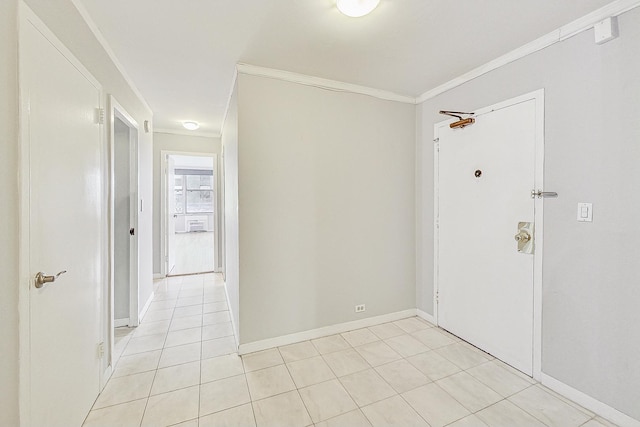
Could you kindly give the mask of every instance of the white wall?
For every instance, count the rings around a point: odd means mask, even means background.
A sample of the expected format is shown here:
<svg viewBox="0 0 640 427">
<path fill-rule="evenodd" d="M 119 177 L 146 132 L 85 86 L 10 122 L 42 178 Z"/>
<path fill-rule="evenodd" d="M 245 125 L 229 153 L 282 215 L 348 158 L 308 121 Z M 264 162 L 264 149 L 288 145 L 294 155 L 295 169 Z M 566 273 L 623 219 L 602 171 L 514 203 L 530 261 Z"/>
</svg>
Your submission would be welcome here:
<svg viewBox="0 0 640 427">
<path fill-rule="evenodd" d="M 224 173 L 224 189 L 223 193 L 224 199 L 224 259 L 225 283 L 233 325 L 236 337 L 239 337 L 239 330 L 240 326 L 239 317 L 240 298 L 239 289 L 239 254 L 238 197 L 238 93 L 236 84 L 233 91 L 222 132 L 222 141 L 224 161 L 223 167 Z"/>
<path fill-rule="evenodd" d="M 18 260 L 18 143 L 17 38 L 17 0 L 1 0 L 0 5 L 0 71 L 0 146 L 0 193 L 2 197 L 0 204 L 0 217 L 4 223 L 0 230 L 0 269 L 2 276 L 0 283 L 0 343 L 2 343 L 0 353 L 0 426 L 18 426 L 18 289 L 19 285 Z"/>
<path fill-rule="evenodd" d="M 422 277 L 419 286 L 418 307 L 432 314 L 433 270 L 432 228 L 433 220 L 432 140 L 433 124 L 442 120 L 438 109 L 472 110 L 541 88 L 545 88 L 545 190 L 559 192 L 559 198 L 545 201 L 543 299 L 543 372 L 635 418 L 640 420 L 640 309 L 640 272 L 638 268 L 640 229 L 635 215 L 640 209 L 640 167 L 640 101 L 640 9 L 635 9 L 619 17 L 620 38 L 603 45 L 595 45 L 591 30 L 478 78 L 425 103 L 420 108 L 420 124 L 419 147 L 421 184 L 419 214 L 425 228 L 420 235 Z M 577 202 L 593 202 L 593 223 L 577 223 L 576 218 Z"/>
<path fill-rule="evenodd" d="M 220 138 L 216 138 L 173 134 L 155 132 L 153 146 L 153 233 L 153 270 L 154 274 L 160 274 L 162 269 L 161 244 L 161 209 L 162 167 L 161 151 L 171 151 L 191 153 L 209 153 L 218 155 L 218 164 L 215 169 L 219 170 L 221 147 Z M 216 176 L 217 187 L 216 193 L 219 198 L 220 177 Z M 220 245 L 219 242 L 216 251 L 219 251 Z M 218 206 L 220 205 L 220 200 L 218 197 Z"/>
<path fill-rule="evenodd" d="M 238 82 L 239 134 L 239 180 L 240 342 L 246 343 L 359 319 L 415 308 L 415 106 L 357 94 L 337 92 L 266 78 L 240 74 Z M 367 310 L 364 314 L 355 314 L 355 304 L 366 304 Z"/>
</svg>

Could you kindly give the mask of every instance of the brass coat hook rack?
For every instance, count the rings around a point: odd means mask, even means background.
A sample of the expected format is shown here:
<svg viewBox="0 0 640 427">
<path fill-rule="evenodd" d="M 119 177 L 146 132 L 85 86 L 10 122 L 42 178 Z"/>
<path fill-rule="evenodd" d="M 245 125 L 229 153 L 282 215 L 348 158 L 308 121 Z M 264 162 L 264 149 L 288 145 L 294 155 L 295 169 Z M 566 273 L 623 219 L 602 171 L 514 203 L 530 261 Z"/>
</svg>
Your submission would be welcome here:
<svg viewBox="0 0 640 427">
<path fill-rule="evenodd" d="M 475 123 L 475 118 L 471 117 L 463 118 L 462 115 L 472 116 L 474 113 L 459 112 L 453 111 L 448 111 L 442 110 L 438 113 L 445 115 L 451 116 L 457 118 L 459 121 L 454 122 L 449 125 L 451 129 L 463 128 L 470 125 Z"/>
</svg>

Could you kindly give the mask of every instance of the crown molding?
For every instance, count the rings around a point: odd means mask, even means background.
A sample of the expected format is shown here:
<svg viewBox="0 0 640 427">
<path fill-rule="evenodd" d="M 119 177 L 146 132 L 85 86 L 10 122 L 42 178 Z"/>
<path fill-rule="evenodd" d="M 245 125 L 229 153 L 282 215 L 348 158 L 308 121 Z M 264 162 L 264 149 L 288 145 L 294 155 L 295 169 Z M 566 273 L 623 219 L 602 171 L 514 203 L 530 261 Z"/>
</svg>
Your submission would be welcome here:
<svg viewBox="0 0 640 427">
<path fill-rule="evenodd" d="M 152 133 L 160 133 L 177 135 L 186 136 L 197 137 L 216 138 L 220 138 L 221 136 L 220 134 L 204 132 L 192 131 L 176 129 L 159 128 L 152 129 Z"/>
<path fill-rule="evenodd" d="M 334 91 L 352 93 L 365 95 L 384 100 L 392 101 L 416 105 L 416 98 L 398 94 L 389 91 L 348 83 L 312 76 L 281 70 L 274 69 L 247 64 L 241 63 L 237 63 L 236 68 L 238 73 L 243 74 L 270 78 L 310 86 Z"/>
<path fill-rule="evenodd" d="M 537 39 L 466 73 L 424 93 L 417 98 L 417 104 L 422 103 L 439 95 L 496 69 L 572 37 L 582 32 L 590 29 L 597 23 L 607 18 L 620 15 L 630 10 L 640 6 L 640 0 L 617 0 L 609 4 L 569 23 Z"/>
<path fill-rule="evenodd" d="M 93 20 L 83 4 L 80 0 L 71 0 L 71 2 L 75 7 L 89 28 L 123 77 L 130 88 L 139 99 L 146 109 L 153 115 L 153 111 L 142 94 L 136 86 L 131 78 L 126 71 L 124 67 L 120 62 L 97 25 Z"/>
</svg>

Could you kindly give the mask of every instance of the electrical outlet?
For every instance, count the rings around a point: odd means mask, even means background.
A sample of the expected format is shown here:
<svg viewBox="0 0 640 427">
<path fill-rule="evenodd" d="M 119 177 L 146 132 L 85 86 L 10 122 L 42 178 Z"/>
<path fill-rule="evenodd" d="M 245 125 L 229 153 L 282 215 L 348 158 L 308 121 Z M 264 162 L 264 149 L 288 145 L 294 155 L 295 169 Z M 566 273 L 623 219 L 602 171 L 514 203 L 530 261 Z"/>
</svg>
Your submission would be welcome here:
<svg viewBox="0 0 640 427">
<path fill-rule="evenodd" d="M 355 308 L 355 312 L 358 313 L 363 312 L 367 309 L 366 308 L 365 304 L 360 304 L 362 305 L 356 305 Z"/>
</svg>

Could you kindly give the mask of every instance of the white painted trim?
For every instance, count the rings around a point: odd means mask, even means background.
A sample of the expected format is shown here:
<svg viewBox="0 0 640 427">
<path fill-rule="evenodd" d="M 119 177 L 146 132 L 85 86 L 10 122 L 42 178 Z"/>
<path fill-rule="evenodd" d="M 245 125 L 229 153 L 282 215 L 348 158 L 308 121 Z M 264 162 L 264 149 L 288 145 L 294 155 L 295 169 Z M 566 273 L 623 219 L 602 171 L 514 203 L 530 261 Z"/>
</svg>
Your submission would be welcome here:
<svg viewBox="0 0 640 427">
<path fill-rule="evenodd" d="M 33 281 L 30 270 L 29 258 L 30 254 L 30 231 L 29 227 L 30 209 L 30 159 L 29 146 L 30 142 L 29 121 L 29 96 L 24 85 L 21 46 L 23 38 L 23 32 L 26 25 L 33 25 L 99 92 L 99 108 L 103 107 L 104 103 L 103 89 L 101 84 L 29 7 L 21 0 L 18 4 L 18 47 L 19 133 L 18 163 L 19 169 L 19 223 L 18 227 L 19 243 L 19 267 L 18 308 L 19 324 L 18 328 L 19 338 L 19 386 L 18 393 L 20 425 L 31 425 L 31 398 L 30 387 L 31 381 L 30 362 L 31 358 L 30 343 L 30 291 Z M 100 327 L 104 325 L 106 314 L 103 310 L 103 302 L 104 288 L 101 288 L 98 305 L 101 309 Z M 100 124 L 100 148 L 104 148 L 104 126 Z M 100 368 L 99 377 L 100 387 L 104 381 L 104 372 Z M 100 276 L 104 279 L 106 275 L 106 266 L 102 265 Z M 101 233 L 101 240 L 100 245 L 105 249 L 104 233 Z M 106 224 L 106 218 L 102 217 L 101 223 Z M 101 158 L 101 165 L 104 165 L 105 159 Z"/>
<path fill-rule="evenodd" d="M 232 98 L 233 98 L 233 94 L 237 84 L 238 74 L 238 64 L 234 69 L 234 74 L 233 74 L 231 87 L 228 95 L 224 113 L 222 123 L 221 121 L 220 136 L 222 139 L 222 135 L 230 107 Z"/>
<path fill-rule="evenodd" d="M 125 318 L 121 319 L 114 319 L 113 323 L 113 327 L 115 328 L 124 327 L 129 325 L 129 318 Z M 111 363 L 110 366 L 111 368 Z"/>
<path fill-rule="evenodd" d="M 108 303 L 107 310 L 109 314 L 109 324 L 105 333 L 110 339 L 104 341 L 108 350 L 106 354 L 108 366 L 113 369 L 113 357 L 115 341 L 114 328 L 119 327 L 115 315 L 115 302 L 114 298 L 115 290 L 115 236 L 114 232 L 115 228 L 115 121 L 116 117 L 125 123 L 131 130 L 135 130 L 135 135 L 130 132 L 130 174 L 131 204 L 130 221 L 135 229 L 139 230 L 138 223 L 139 175 L 139 148 L 140 130 L 137 122 L 117 100 L 114 96 L 110 94 L 108 108 L 108 125 L 109 133 L 107 153 L 108 161 L 106 178 L 107 184 L 108 236 Z M 129 316 L 124 326 L 136 327 L 139 323 L 140 317 L 138 312 L 139 304 L 139 284 L 140 280 L 138 242 L 138 232 L 130 242 L 129 312 Z"/>
<path fill-rule="evenodd" d="M 434 148 L 433 146 L 434 154 L 433 175 L 434 183 L 434 226 L 433 252 L 434 256 L 433 273 L 433 294 L 432 298 L 433 304 L 433 309 L 434 325 L 439 326 L 438 299 L 439 267 L 439 129 L 446 125 L 443 123 L 439 123 L 434 126 Z"/>
<path fill-rule="evenodd" d="M 148 111 L 149 113 L 153 113 L 153 111 L 126 71 L 124 67 L 120 62 L 100 30 L 93 20 L 81 1 L 82 0 L 71 0 L 71 1 L 89 28 L 105 51 L 128 85 L 144 106 Z"/>
<path fill-rule="evenodd" d="M 102 375 L 101 383 L 100 388 L 100 392 L 101 394 L 104 389 L 104 388 L 111 377 L 114 371 L 111 363 L 104 371 Z"/>
<path fill-rule="evenodd" d="M 540 381 L 543 385 L 589 410 L 622 427 L 640 427 L 640 421 L 633 418 L 606 404 L 556 379 L 549 375 L 542 373 Z"/>
<path fill-rule="evenodd" d="M 231 324 L 232 322 L 232 327 L 234 339 L 235 339 L 236 351 L 240 352 L 239 347 L 239 325 L 236 325 L 235 320 L 234 313 L 231 307 L 228 290 L 227 286 L 225 281 L 224 287 L 227 304 L 227 308 L 229 309 Z"/>
<path fill-rule="evenodd" d="M 422 310 L 418 309 L 416 309 L 416 315 L 424 320 L 434 325 L 436 324 L 434 316 Z"/>
<path fill-rule="evenodd" d="M 150 294 L 150 295 L 148 299 L 140 312 L 139 319 L 139 323 L 143 323 L 142 322 L 155 296 L 155 291 Z"/>
<path fill-rule="evenodd" d="M 335 91 L 366 95 L 379 99 L 404 103 L 415 105 L 417 102 L 416 98 L 409 96 L 397 94 L 392 92 L 359 85 L 348 83 L 280 70 L 240 63 L 236 65 L 238 73 L 275 79 L 313 87 Z"/>
<path fill-rule="evenodd" d="M 541 366 L 542 354 L 542 307 L 543 239 L 543 219 L 544 199 L 535 199 L 534 200 L 534 217 L 535 229 L 534 233 L 535 249 L 534 255 L 533 278 L 533 342 L 532 373 L 534 379 L 539 380 L 542 374 Z M 535 100 L 535 157 L 534 181 L 536 188 L 543 189 L 544 179 L 544 88 L 493 105 L 477 109 L 475 115 L 477 117 L 490 112 L 531 100 Z M 433 292 L 434 310 L 434 324 L 439 326 L 438 317 L 438 301 L 439 279 L 438 271 L 439 237 L 439 149 L 439 130 L 447 126 L 453 120 L 449 119 L 434 125 L 434 170 L 434 288 Z"/>
<path fill-rule="evenodd" d="M 542 294 L 543 286 L 543 264 L 544 242 L 544 206 L 545 200 L 536 198 L 534 202 L 534 239 L 535 243 L 533 272 L 534 276 L 533 302 L 534 306 L 533 311 L 534 316 L 533 327 L 533 378 L 539 381 L 542 373 L 542 312 L 543 298 Z M 545 95 L 544 88 L 527 95 L 534 97 L 536 103 L 535 110 L 535 157 L 534 183 L 537 189 L 545 191 L 544 182 L 545 138 Z"/>
<path fill-rule="evenodd" d="M 192 131 L 176 129 L 160 128 L 153 129 L 153 133 L 160 133 L 167 134 L 188 136 L 208 138 L 219 138 L 221 137 L 220 133 L 204 132 Z"/>
<path fill-rule="evenodd" d="M 159 273 L 154 273 L 153 276 L 154 281 L 156 279 L 163 279 L 167 276 L 166 275 Z"/>
<path fill-rule="evenodd" d="M 515 61 L 590 29 L 597 23 L 609 17 L 620 15 L 640 5 L 640 0 L 617 0 L 569 23 L 545 35 L 510 52 L 484 64 L 462 75 L 432 89 L 419 96 L 416 101 L 418 104 L 424 102 L 487 73 Z"/>
<path fill-rule="evenodd" d="M 244 344 L 240 344 L 238 351 L 241 355 L 254 352 L 309 340 L 319 338 L 379 324 L 416 316 L 416 309 L 409 309 L 407 310 L 381 315 L 319 328 L 276 337 Z"/>
</svg>

